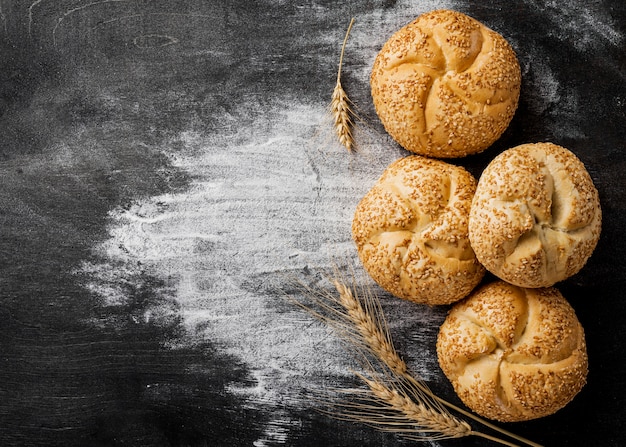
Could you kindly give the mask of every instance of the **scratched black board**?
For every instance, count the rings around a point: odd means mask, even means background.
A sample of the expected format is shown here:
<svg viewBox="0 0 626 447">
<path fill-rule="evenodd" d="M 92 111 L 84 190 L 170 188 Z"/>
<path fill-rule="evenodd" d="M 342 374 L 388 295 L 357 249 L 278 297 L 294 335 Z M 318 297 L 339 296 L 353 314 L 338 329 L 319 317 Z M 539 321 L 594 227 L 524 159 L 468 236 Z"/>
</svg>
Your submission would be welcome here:
<svg viewBox="0 0 626 447">
<path fill-rule="evenodd" d="M 497 152 L 517 144 L 549 140 L 572 149 L 587 166 L 600 193 L 604 216 L 602 240 L 583 272 L 560 285 L 586 329 L 590 361 L 589 383 L 569 406 L 549 418 L 505 427 L 545 445 L 624 445 L 623 345 L 619 317 L 625 311 L 621 293 L 626 273 L 619 260 L 625 249 L 620 233 L 625 223 L 622 171 L 625 145 L 624 33 L 625 6 L 619 1 L 552 3 L 495 1 L 485 5 L 465 1 L 410 3 L 382 1 L 289 3 L 278 1 L 5 1 L 1 3 L 0 142 L 1 191 L 0 286 L 0 444 L 25 446 L 142 445 L 403 446 L 400 438 L 356 425 L 333 420 L 288 396 L 294 389 L 279 390 L 260 403 L 241 391 L 259 386 L 254 371 L 262 367 L 221 340 L 205 336 L 199 321 L 197 331 L 187 322 L 188 304 L 180 300 L 176 262 L 168 264 L 171 274 L 145 267 L 153 261 L 138 259 L 127 274 L 114 276 L 109 285 L 124 298 L 113 304 L 102 291 L 88 285 L 103 283 L 86 265 L 107 265 L 98 247 L 111 238 L 111 213 L 156 197 L 191 194 L 196 174 L 171 157 L 189 150 L 178 136 L 183 132 L 210 132 L 219 139 L 241 139 L 253 146 L 273 131 L 258 125 L 259 115 L 280 118 L 275 99 L 323 107 L 333 86 L 339 44 L 350 16 L 357 19 L 344 70 L 346 88 L 371 128 L 368 144 L 384 141 L 384 158 L 353 162 L 359 179 L 372 182 L 388 161 L 405 153 L 385 140 L 368 97 L 367 72 L 373 56 L 391 32 L 425 10 L 446 7 L 468 13 L 504 35 L 516 50 L 522 67 L 523 83 L 519 109 L 508 131 L 486 152 L 459 162 L 477 175 Z M 436 328 L 415 328 L 400 324 L 394 334 L 406 355 L 432 366 Z M 273 285 L 252 274 L 237 286 L 272 303 Z M 434 370 L 427 380 L 436 391 L 456 402 L 454 394 L 440 372 Z M 259 247 L 238 242 L 237 251 L 254 259 Z M 442 441 L 436 445 L 486 445 L 480 440 Z M 350 208 L 359 197 L 346 194 L 336 208 Z M 217 251 L 205 250 L 206 263 L 222 264 Z M 329 370 L 328 377 L 312 377 L 311 381 L 343 382 Z M 413 312 L 432 312 L 431 321 L 441 321 L 446 309 Z M 273 304 L 277 313 L 291 315 L 281 300 Z M 242 172 L 256 168 L 241 156 Z M 309 231 L 319 222 L 303 215 Z M 423 347 L 410 345 L 418 331 Z M 268 229 L 280 217 L 268 213 Z M 245 135 L 246 129 L 260 133 L 257 138 Z"/>
</svg>

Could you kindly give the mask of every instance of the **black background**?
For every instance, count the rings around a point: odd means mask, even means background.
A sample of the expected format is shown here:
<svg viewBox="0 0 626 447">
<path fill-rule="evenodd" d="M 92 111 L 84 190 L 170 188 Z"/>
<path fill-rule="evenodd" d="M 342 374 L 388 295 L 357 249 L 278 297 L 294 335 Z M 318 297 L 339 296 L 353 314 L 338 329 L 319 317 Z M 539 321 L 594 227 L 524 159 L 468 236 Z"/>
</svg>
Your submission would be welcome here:
<svg viewBox="0 0 626 447">
<path fill-rule="evenodd" d="M 161 1 L 91 2 L 46 0 L 39 2 L 1 1 L 0 49 L 0 445 L 41 446 L 252 446 L 273 415 L 246 405 L 227 385 L 253 383 L 246 364 L 207 341 L 174 351 L 163 346 L 186 333 L 169 282 L 146 273 L 123 285 L 126 303 L 114 308 L 102 306 L 99 298 L 85 288 L 77 266 L 93 257 L 92 248 L 107 237 L 107 212 L 141 198 L 171 192 L 184 192 L 192 180 L 163 154 L 159 144 L 191 125 L 226 132 L 223 115 L 234 114 L 243 129 L 253 119 L 232 105 L 284 96 L 325 105 L 334 84 L 338 46 L 349 17 L 369 13 L 396 20 L 386 30 L 413 18 L 394 1 L 304 2 L 254 1 Z M 626 312 L 625 238 L 626 97 L 625 82 L 626 6 L 622 0 L 564 3 L 495 0 L 490 2 L 455 1 L 454 8 L 473 16 L 504 35 L 516 49 L 522 68 L 523 82 L 519 108 L 506 134 L 488 151 L 459 162 L 476 174 L 502 149 L 526 142 L 552 141 L 572 149 L 585 163 L 600 193 L 604 217 L 602 240 L 585 270 L 559 286 L 574 307 L 586 331 L 590 363 L 589 383 L 571 404 L 551 417 L 506 427 L 542 444 L 557 446 L 626 446 L 623 320 Z M 285 446 L 389 446 L 401 443 L 393 436 L 330 419 L 307 408 L 287 408 L 300 423 L 287 434 Z M 346 58 L 343 83 L 365 119 L 380 133 L 363 72 L 388 35 L 371 35 L 371 41 L 350 41 L 371 59 Z M 174 27 L 192 50 L 210 40 L 215 53 L 177 52 L 155 30 Z M 171 310 L 156 321 L 137 323 L 133 316 L 156 304 Z M 104 104 L 95 93 L 102 87 L 116 93 L 123 106 Z M 454 401 L 450 386 L 442 379 L 430 385 Z M 68 140 L 74 141 L 64 163 L 55 152 Z M 479 440 L 442 441 L 449 446 L 487 445 Z M 553 78 L 552 91 L 542 89 L 547 68 Z M 113 29 L 106 26 L 120 16 L 131 17 Z M 541 101 L 543 94 L 551 94 L 557 101 Z M 159 384 L 159 390 L 146 391 L 147 384 Z M 131 39 L 138 27 L 143 39 Z M 416 15 L 426 7 L 415 2 Z M 123 105 L 140 104 L 140 110 Z M 318 41 L 307 36 L 327 36 Z"/>
</svg>

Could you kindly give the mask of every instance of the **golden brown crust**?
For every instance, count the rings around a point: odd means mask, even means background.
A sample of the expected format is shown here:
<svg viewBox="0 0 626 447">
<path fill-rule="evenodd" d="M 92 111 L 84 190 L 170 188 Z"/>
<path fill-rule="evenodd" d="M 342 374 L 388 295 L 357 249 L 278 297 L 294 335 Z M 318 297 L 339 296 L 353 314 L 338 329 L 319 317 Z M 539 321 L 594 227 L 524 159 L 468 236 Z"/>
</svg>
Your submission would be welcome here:
<svg viewBox="0 0 626 447">
<path fill-rule="evenodd" d="M 588 363 L 584 331 L 572 308 L 556 288 L 523 289 L 498 280 L 482 287 L 453 307 L 440 329 L 437 344 L 438 361 L 443 371 L 464 403 L 477 413 L 488 418 L 506 422 L 529 420 L 549 415 L 559 410 L 572 400 L 586 382 Z"/>
<path fill-rule="evenodd" d="M 503 280 L 522 287 L 548 287 L 577 273 L 585 264 L 595 248 L 599 239 L 601 230 L 601 211 L 598 193 L 582 162 L 569 150 L 551 143 L 537 143 L 518 146 L 501 153 L 487 166 L 480 178 L 470 213 L 469 226 L 469 238 L 478 259 L 487 269 Z"/>
<path fill-rule="evenodd" d="M 456 11 L 438 10 L 422 15 L 395 33 L 383 46 L 374 63 L 370 79 L 372 97 L 377 112 L 387 132 L 407 150 L 422 155 L 444 158 L 460 157 L 482 151 L 500 137 L 512 119 L 518 104 L 521 80 L 520 67 L 514 51 L 503 37 L 474 19 Z"/>
<path fill-rule="evenodd" d="M 477 261 L 469 243 L 467 235 L 468 215 L 476 184 L 474 177 L 465 169 L 441 161 L 418 156 L 409 156 L 396 161 L 389 166 L 375 185 L 362 199 L 358 205 L 353 218 L 352 233 L 364 268 L 381 287 L 399 297 L 420 303 L 431 304 L 449 304 L 466 296 L 482 279 L 485 270 Z"/>
</svg>

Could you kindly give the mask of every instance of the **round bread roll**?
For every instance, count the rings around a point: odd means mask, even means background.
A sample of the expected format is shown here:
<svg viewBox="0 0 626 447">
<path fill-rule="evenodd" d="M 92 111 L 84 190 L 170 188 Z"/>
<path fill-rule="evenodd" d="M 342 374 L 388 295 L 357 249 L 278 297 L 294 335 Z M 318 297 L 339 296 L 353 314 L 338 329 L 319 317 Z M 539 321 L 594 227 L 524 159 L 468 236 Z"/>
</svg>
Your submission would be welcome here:
<svg viewBox="0 0 626 447">
<path fill-rule="evenodd" d="M 521 287 L 548 287 L 577 273 L 585 264 L 597 245 L 601 230 L 601 212 L 598 192 L 583 164 L 571 151 L 551 143 L 523 144 L 500 154 L 489 164 L 480 177 L 470 212 L 469 223 L 469 238 L 478 259 L 486 268 L 501 279 Z"/>
<path fill-rule="evenodd" d="M 453 307 L 440 329 L 437 342 L 437 353 L 440 366 L 462 401 L 475 412 L 485 417 L 505 422 L 523 421 L 550 415 L 570 402 L 586 383 L 588 360 L 583 329 L 572 308 L 556 288 L 524 289 L 502 281 L 498 281 L 481 287 Z"/>
<path fill-rule="evenodd" d="M 520 67 L 514 51 L 505 39 L 476 20 L 461 13 L 448 10 L 436 10 L 422 15 L 396 32 L 383 46 L 375 60 L 370 80 L 372 98 L 379 117 L 387 132 L 404 148 L 417 154 L 442 158 L 460 157 L 483 151 L 499 138 L 508 126 L 517 108 L 521 82 Z"/>
<path fill-rule="evenodd" d="M 379 285 L 397 297 L 429 305 L 448 304 L 467 296 L 483 277 L 485 270 L 478 262 L 471 248 L 467 235 L 468 215 L 476 185 L 476 179 L 465 169 L 441 161 L 414 155 L 397 160 L 388 167 L 373 188 L 362 198 L 355 211 L 352 226 L 352 233 L 364 268 Z"/>
</svg>

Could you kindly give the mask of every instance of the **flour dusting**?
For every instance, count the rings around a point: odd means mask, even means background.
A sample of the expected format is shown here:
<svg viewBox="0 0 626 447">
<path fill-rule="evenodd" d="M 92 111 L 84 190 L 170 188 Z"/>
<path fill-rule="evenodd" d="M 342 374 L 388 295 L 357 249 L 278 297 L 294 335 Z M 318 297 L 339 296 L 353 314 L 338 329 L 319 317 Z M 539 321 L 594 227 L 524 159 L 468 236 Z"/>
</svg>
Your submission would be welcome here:
<svg viewBox="0 0 626 447">
<path fill-rule="evenodd" d="M 353 378 L 354 361 L 330 330 L 284 299 L 280 290 L 287 279 L 329 270 L 335 257 L 350 265 L 359 265 L 351 236 L 351 223 L 354 207 L 390 162 L 399 156 L 385 144 L 371 144 L 364 153 L 353 155 L 324 137 L 327 114 L 324 104 L 306 104 L 296 98 L 277 98 L 270 104 L 255 103 L 254 98 L 231 113 L 224 128 L 182 131 L 163 150 L 174 166 L 192 178 L 186 191 L 151 197 L 110 212 L 109 239 L 96 248 L 96 261 L 82 265 L 82 271 L 91 281 L 85 286 L 101 296 L 106 307 L 125 304 L 124 284 L 135 282 L 138 271 L 165 280 L 171 287 L 187 332 L 188 344 L 206 339 L 225 354 L 234 356 L 249 368 L 254 384 L 228 384 L 228 391 L 244 398 L 250 407 L 274 415 L 255 447 L 287 443 L 290 430 L 300 422 L 290 419 L 288 409 L 311 407 L 308 392 L 329 386 L 329 382 Z M 391 329 L 412 334 L 402 345 L 418 344 L 432 336 L 442 312 L 421 308 L 407 320 L 407 303 L 398 300 L 388 303 Z M 353 58 L 371 58 L 385 38 L 372 43 L 367 23 L 387 24 L 381 17 L 360 17 L 363 27 L 352 36 Z M 405 356 L 417 373 L 428 380 L 437 368 L 432 352 L 418 348 Z M 421 6 L 419 11 L 409 2 L 402 3 L 391 14 L 397 20 L 405 22 L 432 6 L 443 7 L 441 2 Z M 359 83 L 367 84 L 368 70 L 353 71 Z M 171 309 L 148 309 L 143 317 L 148 322 L 152 313 L 167 312 Z M 232 127 L 233 118 L 245 117 L 245 127 Z"/>
<path fill-rule="evenodd" d="M 568 3 L 568 8 L 564 8 L 561 2 L 549 1 L 542 6 L 537 5 L 537 2 L 533 2 L 533 6 L 539 8 L 553 18 L 555 29 L 547 32 L 554 32 L 560 39 L 571 39 L 572 36 L 576 36 L 574 43 L 577 49 L 583 51 L 596 49 L 599 41 L 597 37 L 608 44 L 617 47 L 623 43 L 624 37 L 620 30 L 616 26 L 612 18 L 608 16 L 605 10 L 598 9 L 593 3 L 579 0 Z"/>
<path fill-rule="evenodd" d="M 238 144 L 217 135 L 181 134 L 177 145 L 185 148 L 173 158 L 174 165 L 190 174 L 194 181 L 185 193 L 156 196 L 110 212 L 110 238 L 96 250 L 102 263 L 85 264 L 82 269 L 92 280 L 86 287 L 102 296 L 107 306 L 123 305 L 125 299 L 122 285 L 133 281 L 139 264 L 142 272 L 164 279 L 173 286 L 178 309 L 189 334 L 189 344 L 201 338 L 217 345 L 223 353 L 235 356 L 251 367 L 255 386 L 230 385 L 229 391 L 245 397 L 251 406 L 260 408 L 285 407 L 300 408 L 308 405 L 307 392 L 327 385 L 322 378 L 352 378 L 353 360 L 329 331 L 282 297 L 279 288 L 290 278 L 296 278 L 304 271 L 327 271 L 335 254 L 350 263 L 357 263 L 350 232 L 353 209 L 360 198 L 373 182 L 382 168 L 367 166 L 357 170 L 351 155 L 341 148 L 322 151 L 310 144 L 324 117 L 324 108 L 280 104 L 281 115 L 270 123 L 262 119 L 247 129 L 256 141 L 242 141 Z M 260 439 L 257 446 L 284 441 L 291 422 L 285 413 L 267 427 L 265 441 Z M 436 314 L 428 311 L 411 322 L 397 322 L 394 326 L 414 324 L 422 317 L 425 328 Z M 433 359 L 423 362 L 417 357 L 418 371 L 433 369 Z M 148 321 L 160 309 L 148 309 L 143 318 Z M 381 163 L 387 165 L 395 154 L 380 155 Z"/>
</svg>

